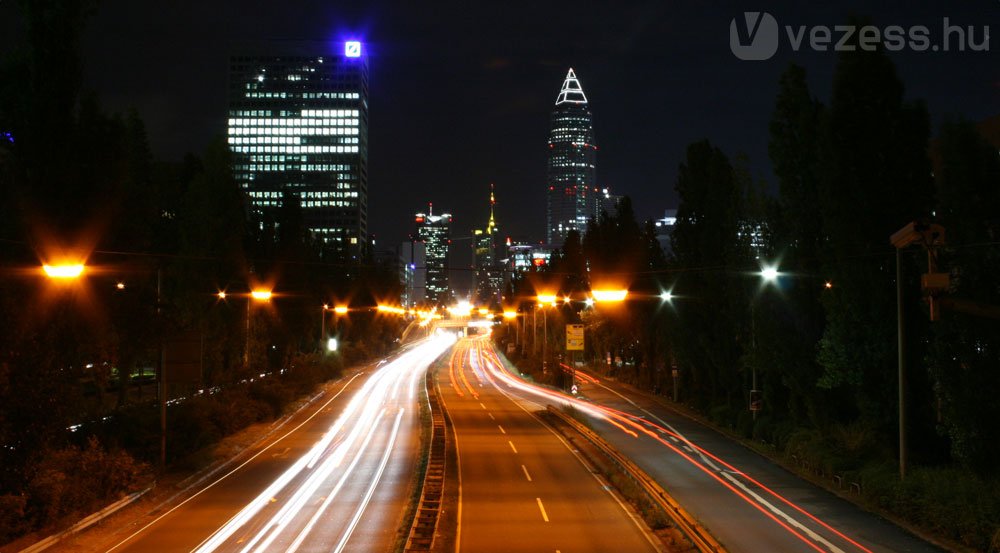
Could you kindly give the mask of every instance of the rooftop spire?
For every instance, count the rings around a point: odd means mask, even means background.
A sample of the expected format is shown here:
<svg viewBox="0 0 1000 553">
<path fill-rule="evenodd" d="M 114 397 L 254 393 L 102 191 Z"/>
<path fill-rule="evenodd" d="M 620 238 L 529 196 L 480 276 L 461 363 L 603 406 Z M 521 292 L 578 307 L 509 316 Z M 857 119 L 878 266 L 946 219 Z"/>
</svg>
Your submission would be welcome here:
<svg viewBox="0 0 1000 553">
<path fill-rule="evenodd" d="M 487 233 L 492 234 L 497 228 L 495 221 L 494 211 L 495 203 L 494 183 L 490 183 L 490 215 L 489 222 L 487 228 Z"/>
<path fill-rule="evenodd" d="M 574 71 L 571 67 L 568 72 L 556 101 L 554 105 L 559 105 L 563 103 L 587 104 L 588 101 L 576 76 Z"/>
</svg>

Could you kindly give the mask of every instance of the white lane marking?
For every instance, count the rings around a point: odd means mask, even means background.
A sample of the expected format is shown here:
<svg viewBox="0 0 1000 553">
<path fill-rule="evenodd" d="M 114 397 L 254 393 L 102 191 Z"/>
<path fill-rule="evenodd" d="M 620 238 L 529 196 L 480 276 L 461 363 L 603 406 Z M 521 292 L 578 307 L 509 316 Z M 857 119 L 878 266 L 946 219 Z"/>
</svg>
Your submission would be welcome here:
<svg viewBox="0 0 1000 553">
<path fill-rule="evenodd" d="M 658 422 L 675 434 L 679 438 L 678 442 L 682 441 L 687 444 L 693 447 L 695 445 L 687 439 L 684 435 L 671 425 L 655 414 L 639 406 L 629 398 L 615 390 L 601 383 L 597 385 L 614 394 L 636 407 L 640 411 Z M 717 472 L 721 472 L 722 468 L 717 465 L 709 458 L 700 451 L 694 451 L 705 464 Z"/>
<path fill-rule="evenodd" d="M 521 464 L 522 468 L 526 477 L 527 481 L 531 482 L 533 480 L 532 479 L 525 465 Z"/>
<path fill-rule="evenodd" d="M 490 420 L 495 420 L 495 417 L 491 414 L 493 413 L 488 413 L 488 416 L 492 419 Z"/>
<path fill-rule="evenodd" d="M 685 445 L 682 446 L 682 448 L 690 453 L 694 454 L 695 452 L 690 446 L 685 444 Z"/>
<path fill-rule="evenodd" d="M 801 523 L 797 520 L 776 507 L 761 496 L 746 486 L 727 472 L 723 471 L 721 475 L 740 488 L 749 495 L 753 496 L 759 503 L 767 508 L 776 515 L 784 519 L 790 524 L 801 530 L 814 540 L 825 545 L 832 553 L 844 553 L 844 551 L 833 544 Z"/>
<path fill-rule="evenodd" d="M 335 399 L 341 395 L 354 380 L 361 376 L 361 371 L 349 379 L 339 391 L 312 414 L 296 426 L 233 469 L 193 495 L 167 511 L 120 542 L 108 549 L 107 553 L 111 552 L 132 539 L 175 511 L 238 471 L 277 444 L 298 430 L 316 416 L 325 410 Z"/>
<path fill-rule="evenodd" d="M 679 439 L 677 437 L 673 436 L 669 436 L 671 440 L 675 442 L 675 443 L 679 443 Z"/>
<path fill-rule="evenodd" d="M 480 406 L 483 407 L 481 408 L 485 410 L 486 408 L 484 404 L 482 403 L 480 403 Z"/>
<path fill-rule="evenodd" d="M 503 427 L 499 425 L 498 426 L 498 427 L 501 433 L 506 434 L 506 433 Z"/>
<path fill-rule="evenodd" d="M 404 411 L 401 406 L 397 415 L 390 439 L 376 474 L 372 481 L 347 530 L 344 534 L 339 544 L 335 549 L 335 553 L 341 553 L 346 546 L 348 540 L 351 536 L 367 506 L 371 499 L 376 487 L 379 482 L 388 462 L 396 440 Z"/>
<path fill-rule="evenodd" d="M 346 455 L 346 449 L 338 446 L 338 451 L 324 460 L 313 473 L 309 475 L 305 483 L 298 488 L 280 510 L 265 523 L 254 537 L 240 552 L 249 553 L 252 549 L 259 553 L 266 551 L 299 512 L 319 486 L 332 474 Z M 383 408 L 378 413 L 361 442 L 358 450 L 324 503 L 328 505 L 344 485 L 363 455 L 376 431 L 385 412 Z M 198 553 L 209 553 L 215 550 L 240 527 L 256 514 L 258 510 L 245 508 L 233 521 L 223 527 L 202 546 L 198 549 Z M 348 445 L 355 443 L 355 439 L 348 440 Z M 352 436 L 360 435 L 352 429 Z"/>
<path fill-rule="evenodd" d="M 540 498 L 536 498 L 537 503 L 541 513 L 542 517 L 545 522 L 549 522 L 549 519 L 541 499 Z"/>
<path fill-rule="evenodd" d="M 518 452 L 512 441 L 509 440 L 508 442 L 511 448 L 515 454 L 518 453 Z"/>
</svg>

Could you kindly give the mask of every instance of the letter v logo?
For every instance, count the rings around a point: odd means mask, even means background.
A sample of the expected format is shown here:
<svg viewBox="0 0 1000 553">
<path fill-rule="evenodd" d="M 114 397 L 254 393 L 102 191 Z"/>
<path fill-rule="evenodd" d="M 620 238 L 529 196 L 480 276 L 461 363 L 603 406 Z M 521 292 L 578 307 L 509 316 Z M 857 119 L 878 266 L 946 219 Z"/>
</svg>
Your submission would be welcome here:
<svg viewBox="0 0 1000 553">
<path fill-rule="evenodd" d="M 770 59 L 778 49 L 779 31 L 777 22 L 773 16 L 766 12 L 744 12 L 742 22 L 738 22 L 736 17 L 732 19 L 730 25 L 730 49 L 737 58 L 747 61 L 758 61 Z"/>
</svg>

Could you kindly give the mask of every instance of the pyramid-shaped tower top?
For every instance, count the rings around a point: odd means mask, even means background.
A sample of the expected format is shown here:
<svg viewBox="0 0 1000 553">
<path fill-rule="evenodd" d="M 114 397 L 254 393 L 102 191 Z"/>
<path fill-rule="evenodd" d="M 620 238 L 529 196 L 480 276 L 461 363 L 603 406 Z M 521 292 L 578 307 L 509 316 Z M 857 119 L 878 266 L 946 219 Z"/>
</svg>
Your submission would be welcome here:
<svg viewBox="0 0 1000 553">
<path fill-rule="evenodd" d="M 564 103 L 587 104 L 588 101 L 576 76 L 574 71 L 571 67 L 568 72 L 556 101 L 554 105 L 559 105 Z"/>
</svg>

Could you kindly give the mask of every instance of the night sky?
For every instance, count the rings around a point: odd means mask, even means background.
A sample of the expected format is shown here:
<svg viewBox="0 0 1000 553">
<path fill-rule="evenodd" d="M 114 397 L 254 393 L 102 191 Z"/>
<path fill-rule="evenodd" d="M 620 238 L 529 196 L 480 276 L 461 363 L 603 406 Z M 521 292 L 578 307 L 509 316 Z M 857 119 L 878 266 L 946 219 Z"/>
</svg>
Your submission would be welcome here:
<svg viewBox="0 0 1000 553">
<path fill-rule="evenodd" d="M 147 125 L 156 157 L 176 161 L 187 152 L 201 152 L 212 138 L 225 132 L 228 56 L 245 53 L 340 53 L 342 40 L 355 35 L 365 41 L 371 67 L 369 178 L 369 227 L 383 249 L 398 243 L 412 230 L 412 215 L 428 203 L 454 214 L 454 236 L 461 238 L 486 223 L 489 183 L 496 183 L 501 233 L 536 240 L 543 238 L 546 143 L 551 109 L 568 67 L 575 68 L 591 104 L 598 146 L 598 184 L 632 196 L 641 217 L 661 216 L 664 209 L 677 206 L 674 180 L 687 143 L 707 137 L 733 156 L 746 153 L 754 174 L 774 184 L 767 155 L 768 128 L 779 76 L 792 60 L 806 66 L 815 95 L 828 101 L 836 53 L 792 52 L 784 37 L 776 57 L 762 62 L 739 61 L 729 49 L 729 21 L 747 10 L 767 10 L 783 25 L 838 25 L 854 14 L 869 16 L 877 26 L 924 24 L 938 35 L 944 15 L 955 25 L 1000 28 L 1000 0 L 951 1 L 823 2 L 768 3 L 726 2 L 493 2 L 479 6 L 433 2 L 175 1 L 158 3 L 104 0 L 84 36 L 85 81 L 111 112 L 136 107 Z M 1000 43 L 987 52 L 891 53 L 910 98 L 926 100 L 935 126 L 948 115 L 978 120 L 1000 113 Z M 11 0 L 0 0 L 0 47 L 7 48 L 17 35 Z"/>
</svg>

